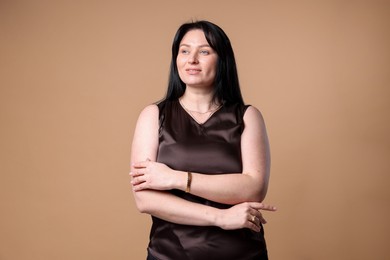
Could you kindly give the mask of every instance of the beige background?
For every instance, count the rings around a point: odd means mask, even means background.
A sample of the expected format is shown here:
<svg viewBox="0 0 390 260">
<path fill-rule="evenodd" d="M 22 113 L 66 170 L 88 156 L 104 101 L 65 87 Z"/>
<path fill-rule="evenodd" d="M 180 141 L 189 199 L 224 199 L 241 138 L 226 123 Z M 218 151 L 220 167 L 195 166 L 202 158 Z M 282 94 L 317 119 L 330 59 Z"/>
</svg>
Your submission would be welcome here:
<svg viewBox="0 0 390 260">
<path fill-rule="evenodd" d="M 389 120 L 390 102 L 390 1 L 270 1 L 266 0 L 218 1 L 37 1 L 0 0 L 0 260 L 93 259 L 145 259 L 150 221 L 149 216 L 139 214 L 135 208 L 128 182 L 130 143 L 137 115 L 144 106 L 161 98 L 166 88 L 172 38 L 179 25 L 191 19 L 208 19 L 220 25 L 231 38 L 236 55 L 243 92 L 247 102 L 260 108 L 267 122 L 273 157 L 271 181 L 267 201 L 280 207 L 278 213 L 267 213 L 266 233 L 270 256 L 272 260 L 371 259 L 389 259 L 389 222 L 390 124 Z"/>
</svg>

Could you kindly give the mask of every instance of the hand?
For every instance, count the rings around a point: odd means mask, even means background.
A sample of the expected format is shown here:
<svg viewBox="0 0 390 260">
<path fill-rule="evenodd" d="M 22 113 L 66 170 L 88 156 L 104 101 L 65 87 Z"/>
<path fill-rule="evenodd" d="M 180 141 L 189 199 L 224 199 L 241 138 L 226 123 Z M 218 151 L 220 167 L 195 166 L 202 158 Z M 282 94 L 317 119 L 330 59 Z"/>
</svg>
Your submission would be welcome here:
<svg viewBox="0 0 390 260">
<path fill-rule="evenodd" d="M 261 224 L 266 224 L 266 221 L 259 210 L 276 211 L 276 207 L 257 202 L 245 202 L 236 205 L 228 209 L 222 210 L 222 213 L 217 221 L 217 225 L 222 228 L 228 230 L 238 229 L 243 228 L 248 228 L 256 232 L 260 232 L 261 228 Z"/>
<path fill-rule="evenodd" d="M 160 190 L 170 190 L 176 188 L 175 185 L 178 181 L 179 177 L 186 177 L 184 176 L 179 176 L 179 173 L 173 170 L 164 164 L 148 160 L 146 161 L 138 162 L 133 164 L 133 171 L 129 173 L 132 178 L 131 183 L 134 191 L 138 191 L 147 189 Z"/>
</svg>

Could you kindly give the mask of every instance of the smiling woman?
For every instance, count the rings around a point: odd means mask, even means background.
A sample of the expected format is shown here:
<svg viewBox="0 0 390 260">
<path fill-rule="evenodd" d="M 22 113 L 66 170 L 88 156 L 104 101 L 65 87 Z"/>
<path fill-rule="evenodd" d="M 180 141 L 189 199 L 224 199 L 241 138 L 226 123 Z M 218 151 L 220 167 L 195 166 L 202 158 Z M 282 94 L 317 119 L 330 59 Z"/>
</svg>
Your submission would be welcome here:
<svg viewBox="0 0 390 260">
<path fill-rule="evenodd" d="M 131 159 L 132 163 L 131 175 L 135 201 L 140 212 L 150 214 L 153 221 L 148 249 L 148 259 L 166 260 L 171 259 L 215 259 L 237 260 L 268 259 L 263 227 L 266 222 L 260 210 L 276 211 L 276 208 L 262 203 L 267 192 L 270 170 L 269 145 L 264 121 L 260 112 L 253 106 L 245 105 L 241 95 L 233 51 L 229 39 L 220 27 L 206 20 L 182 25 L 177 32 L 173 42 L 170 78 L 166 97 L 160 103 L 147 106 L 140 114 L 134 134 Z"/>
<path fill-rule="evenodd" d="M 216 73 L 217 55 L 215 51 L 210 47 L 202 30 L 190 30 L 183 38 L 180 45 L 177 61 L 178 72 L 181 79 L 186 85 L 188 87 L 197 87 L 204 88 L 204 90 L 212 90 Z"/>
</svg>

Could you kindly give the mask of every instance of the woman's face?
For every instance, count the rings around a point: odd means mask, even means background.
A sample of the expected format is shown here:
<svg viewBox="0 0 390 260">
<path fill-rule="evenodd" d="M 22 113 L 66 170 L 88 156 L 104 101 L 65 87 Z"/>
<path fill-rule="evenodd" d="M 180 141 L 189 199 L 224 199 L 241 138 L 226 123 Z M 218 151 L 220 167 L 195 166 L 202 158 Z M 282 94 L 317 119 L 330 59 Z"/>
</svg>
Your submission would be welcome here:
<svg viewBox="0 0 390 260">
<path fill-rule="evenodd" d="M 202 30 L 197 29 L 188 31 L 180 42 L 179 51 L 176 61 L 179 75 L 182 81 L 189 87 L 195 87 L 212 88 L 216 74 L 217 61 L 218 57 L 217 53 L 212 49 L 208 43 Z"/>
</svg>

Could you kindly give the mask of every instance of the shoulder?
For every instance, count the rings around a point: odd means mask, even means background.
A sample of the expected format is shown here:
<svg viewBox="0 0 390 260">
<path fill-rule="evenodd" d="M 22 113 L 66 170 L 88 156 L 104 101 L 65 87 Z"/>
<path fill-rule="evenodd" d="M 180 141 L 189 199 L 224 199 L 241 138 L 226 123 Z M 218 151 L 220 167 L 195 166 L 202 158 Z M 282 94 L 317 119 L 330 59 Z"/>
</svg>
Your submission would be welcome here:
<svg viewBox="0 0 390 260">
<path fill-rule="evenodd" d="M 156 123 L 157 118 L 158 120 L 159 113 L 159 109 L 157 105 L 155 104 L 151 104 L 143 108 L 139 115 L 137 123 L 137 125 L 142 125 L 146 127 L 150 126 Z"/>
<path fill-rule="evenodd" d="M 159 107 L 155 104 L 151 104 L 145 107 L 144 107 L 140 113 L 139 117 L 141 118 L 146 117 L 151 117 L 158 116 L 159 111 Z"/>
<path fill-rule="evenodd" d="M 244 117 L 252 117 L 261 118 L 261 119 L 263 118 L 262 114 L 259 109 L 254 106 L 250 105 L 248 105 L 244 115 Z"/>
<path fill-rule="evenodd" d="M 255 124 L 256 125 L 264 126 L 265 124 L 263 116 L 259 109 L 251 105 L 247 107 L 247 108 L 244 115 L 244 123 L 247 125 Z"/>
</svg>

